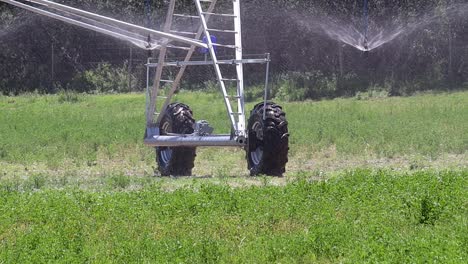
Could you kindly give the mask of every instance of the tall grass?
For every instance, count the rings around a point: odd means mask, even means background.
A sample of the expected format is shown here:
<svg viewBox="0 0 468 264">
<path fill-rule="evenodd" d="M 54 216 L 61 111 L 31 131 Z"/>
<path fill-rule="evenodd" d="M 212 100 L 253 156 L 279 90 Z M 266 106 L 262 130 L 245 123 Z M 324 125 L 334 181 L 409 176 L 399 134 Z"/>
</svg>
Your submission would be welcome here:
<svg viewBox="0 0 468 264">
<path fill-rule="evenodd" d="M 449 153 L 462 154 L 468 152 L 468 122 L 466 122 L 468 114 L 468 92 L 448 94 L 427 95 L 399 98 L 385 98 L 365 100 L 347 99 L 339 99 L 314 103 L 308 102 L 285 104 L 292 133 L 291 142 L 295 144 L 308 147 L 311 151 L 317 151 L 334 144 L 338 152 L 356 155 L 362 155 L 368 153 L 386 157 L 417 153 L 430 156 L 436 156 L 442 153 Z"/>
<path fill-rule="evenodd" d="M 0 135 L 0 149 L 3 154 L 2 160 L 13 162 L 29 163 L 39 161 L 60 162 L 66 159 L 71 159 L 77 162 L 95 161 L 99 150 L 111 156 L 116 153 L 116 149 L 132 148 L 141 143 L 144 132 L 144 97 L 140 95 L 106 96 L 87 96 L 81 95 L 77 97 L 66 94 L 57 96 L 31 97 L 11 97 L 2 99 L 0 105 Z"/>
</svg>

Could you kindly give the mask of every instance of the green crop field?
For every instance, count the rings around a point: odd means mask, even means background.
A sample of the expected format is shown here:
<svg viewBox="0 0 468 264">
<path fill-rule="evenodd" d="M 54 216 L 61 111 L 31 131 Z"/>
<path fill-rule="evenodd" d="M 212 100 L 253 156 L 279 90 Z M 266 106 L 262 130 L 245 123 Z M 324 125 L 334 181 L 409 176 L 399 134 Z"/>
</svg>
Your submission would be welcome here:
<svg viewBox="0 0 468 264">
<path fill-rule="evenodd" d="M 96 192 L 70 188 L 61 189 L 31 188 L 17 191 L 14 185 L 0 184 L 0 263 L 39 263 L 52 262 L 77 263 L 89 262 L 152 263 L 234 263 L 238 262 L 257 263 L 275 262 L 282 263 L 328 263 L 332 262 L 355 263 L 369 262 L 420 263 L 465 263 L 468 257 L 467 191 L 468 172 L 421 172 L 406 174 L 389 171 L 371 172 L 358 170 L 341 174 L 326 181 L 312 181 L 306 178 L 290 182 L 284 186 L 274 186 L 265 179 L 264 185 L 240 188 L 211 184 L 199 179 L 188 185 L 168 193 L 157 181 L 137 191 L 125 189 L 101 190 Z"/>
<path fill-rule="evenodd" d="M 338 262 L 351 263 L 372 262 L 419 263 L 423 262 L 466 263 L 468 256 L 468 91 L 397 98 L 358 98 L 282 103 L 287 114 L 291 136 L 289 161 L 285 177 L 249 177 L 243 149 L 198 148 L 193 177 L 166 178 L 154 177 L 154 150 L 143 145 L 145 100 L 142 94 L 104 95 L 61 94 L 52 96 L 28 95 L 16 97 L 0 97 L 0 263 L 89 262 L 162 262 L 225 263 L 240 262 L 323 263 Z M 229 131 L 225 110 L 218 95 L 195 92 L 181 92 L 176 99 L 191 106 L 197 119 L 207 119 L 218 134 Z"/>
<path fill-rule="evenodd" d="M 466 166 L 468 143 L 468 91 L 450 94 L 424 95 L 404 98 L 344 99 L 316 102 L 283 103 L 289 121 L 291 158 L 287 168 L 290 173 L 306 171 L 326 172 L 359 167 L 384 167 L 403 168 L 440 167 L 444 168 Z M 8 168 L 10 172 L 26 167 L 36 171 L 57 171 L 76 170 L 80 172 L 129 171 L 133 174 L 151 174 L 154 166 L 154 151 L 142 144 L 145 126 L 144 116 L 145 100 L 142 94 L 114 95 L 88 95 L 63 94 L 56 96 L 42 96 L 0 97 L 0 160 L 3 169 Z M 243 149 L 211 149 L 201 148 L 198 152 L 195 174 L 201 176 L 218 174 L 247 175 Z M 176 99 L 193 107 L 195 118 L 208 120 L 215 128 L 215 133 L 229 133 L 228 121 L 222 101 L 217 94 L 180 93 Z M 252 109 L 252 102 L 246 108 Z"/>
</svg>

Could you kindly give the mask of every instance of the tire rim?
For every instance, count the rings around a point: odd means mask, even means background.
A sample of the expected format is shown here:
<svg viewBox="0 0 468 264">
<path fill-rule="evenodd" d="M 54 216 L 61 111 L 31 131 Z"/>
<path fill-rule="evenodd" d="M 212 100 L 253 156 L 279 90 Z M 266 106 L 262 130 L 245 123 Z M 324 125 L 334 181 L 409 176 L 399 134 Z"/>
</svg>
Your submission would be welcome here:
<svg viewBox="0 0 468 264">
<path fill-rule="evenodd" d="M 250 156 L 252 161 L 255 165 L 259 165 L 263 157 L 263 147 L 256 144 L 257 146 L 255 149 L 250 152 Z M 262 132 L 263 129 L 262 124 L 259 122 L 255 122 L 252 127 L 252 130 L 256 132 L 256 141 L 263 141 L 263 138 L 259 138 L 258 134 L 259 135 L 261 135 L 263 131 Z"/>
<path fill-rule="evenodd" d="M 160 158 L 161 160 L 164 164 L 168 164 L 170 161 L 172 157 L 172 153 L 173 153 L 172 149 L 168 147 L 163 147 L 165 148 L 160 148 Z M 163 123 L 163 125 L 161 129 L 161 132 L 165 134 L 167 133 L 170 125 L 166 122 L 167 123 Z"/>
<path fill-rule="evenodd" d="M 168 148 L 166 148 L 161 150 L 160 151 L 160 155 L 161 159 L 164 164 L 168 164 L 172 156 L 172 149 Z"/>
</svg>

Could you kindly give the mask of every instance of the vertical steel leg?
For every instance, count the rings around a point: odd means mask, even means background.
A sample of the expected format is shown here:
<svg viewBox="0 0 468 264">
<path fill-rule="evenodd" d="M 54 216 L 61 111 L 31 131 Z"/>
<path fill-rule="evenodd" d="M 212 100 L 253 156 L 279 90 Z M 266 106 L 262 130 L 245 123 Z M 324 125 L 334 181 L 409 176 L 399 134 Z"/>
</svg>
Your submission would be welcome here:
<svg viewBox="0 0 468 264">
<path fill-rule="evenodd" d="M 266 107 L 268 98 L 269 90 L 269 73 L 270 59 L 270 55 L 271 54 L 267 53 L 266 73 L 265 84 L 264 101 L 264 110 Z M 266 118 L 266 111 L 264 111 L 263 114 L 263 120 L 267 119 Z"/>
<path fill-rule="evenodd" d="M 166 56 L 167 49 L 166 45 L 162 45 L 162 46 L 159 52 L 158 67 L 157 65 L 153 86 L 150 97 L 149 111 L 146 116 L 147 122 L 147 127 L 150 127 L 154 125 L 154 116 L 156 105 L 157 98 L 161 84 L 160 82 L 164 65 L 165 56 Z M 171 0 L 164 28 L 164 32 L 169 32 L 172 25 L 172 22 L 175 5 L 175 0 Z"/>
<path fill-rule="evenodd" d="M 146 102 L 145 115 L 148 116 L 149 116 L 149 110 L 150 96 L 151 98 L 150 91 L 150 85 L 149 81 L 150 77 L 150 66 L 147 65 L 146 68 L 147 68 L 146 75 L 147 76 L 146 81 Z M 147 64 L 151 63 L 150 62 L 150 58 L 147 59 Z"/>
<path fill-rule="evenodd" d="M 237 129 L 240 136 L 246 136 L 245 129 L 245 109 L 244 90 L 243 63 L 236 63 L 237 80 L 237 93 L 238 109 L 237 107 L 239 113 L 237 123 Z M 240 0 L 233 0 L 234 26 L 234 31 L 236 31 L 235 38 L 235 56 L 236 60 L 241 61 L 243 58 L 242 42 L 241 25 L 241 19 Z"/>
</svg>

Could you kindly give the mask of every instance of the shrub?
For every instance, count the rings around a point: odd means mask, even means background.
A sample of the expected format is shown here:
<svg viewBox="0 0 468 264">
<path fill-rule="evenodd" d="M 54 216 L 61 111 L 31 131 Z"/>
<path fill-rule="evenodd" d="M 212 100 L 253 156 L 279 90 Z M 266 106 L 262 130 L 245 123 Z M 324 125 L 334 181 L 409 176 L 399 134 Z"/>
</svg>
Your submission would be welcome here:
<svg viewBox="0 0 468 264">
<path fill-rule="evenodd" d="M 136 78 L 132 75 L 129 77 L 126 63 L 121 67 L 114 67 L 107 63 L 100 63 L 96 69 L 88 70 L 78 74 L 74 77 L 70 85 L 72 89 L 79 92 L 96 93 L 129 92 L 135 90 L 137 82 Z M 132 87 L 129 87 L 129 78 L 132 78 Z"/>
<path fill-rule="evenodd" d="M 220 91 L 219 84 L 217 80 L 210 80 L 203 83 L 203 87 L 202 90 L 209 92 L 211 92 L 216 93 Z"/>
<path fill-rule="evenodd" d="M 292 101 L 296 101 L 308 99 L 331 98 L 336 96 L 337 92 L 337 80 L 336 76 L 326 76 L 320 71 L 314 71 L 310 72 L 291 72 L 279 75 L 276 81 L 276 89 L 273 90 L 275 97 L 281 100 Z"/>
<path fill-rule="evenodd" d="M 361 77 L 354 73 L 347 73 L 337 79 L 337 90 L 335 96 L 336 97 L 343 96 L 350 97 L 355 96 L 360 92 L 366 92 L 369 86 L 369 83 L 367 79 Z"/>
<path fill-rule="evenodd" d="M 57 99 L 59 103 L 77 103 L 81 101 L 82 101 L 82 96 L 81 96 L 77 93 L 73 91 L 61 90 L 58 94 L 58 99 Z"/>
<path fill-rule="evenodd" d="M 377 88 L 371 88 L 369 91 L 365 92 L 357 92 L 356 97 L 356 99 L 360 100 L 364 100 L 374 98 L 385 98 L 389 96 L 389 92 L 387 90 L 379 88 L 375 87 Z"/>
<path fill-rule="evenodd" d="M 250 87 L 246 87 L 245 92 L 245 99 L 247 102 L 251 102 L 263 100 L 264 94 L 264 86 L 252 86 Z M 271 97 L 271 89 L 270 92 L 269 97 Z"/>
</svg>

